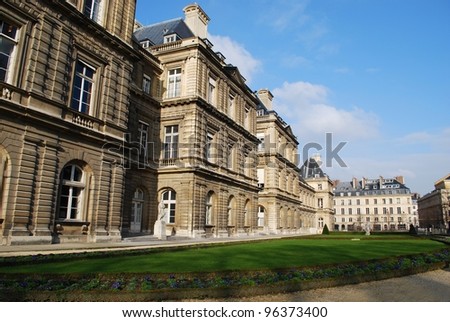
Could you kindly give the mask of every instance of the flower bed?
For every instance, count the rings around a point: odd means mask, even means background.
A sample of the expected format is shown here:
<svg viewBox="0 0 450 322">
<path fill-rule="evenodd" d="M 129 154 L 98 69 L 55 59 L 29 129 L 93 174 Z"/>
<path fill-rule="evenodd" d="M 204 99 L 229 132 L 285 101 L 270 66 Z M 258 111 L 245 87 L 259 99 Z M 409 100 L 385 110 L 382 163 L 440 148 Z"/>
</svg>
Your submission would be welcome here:
<svg viewBox="0 0 450 322">
<path fill-rule="evenodd" d="M 296 291 L 317 288 L 329 287 L 347 284 L 352 284 L 413 274 L 448 266 L 450 259 L 449 248 L 441 251 L 429 254 L 419 254 L 379 260 L 313 267 L 300 267 L 287 269 L 252 271 L 234 271 L 210 273 L 148 274 L 68 274 L 48 275 L 44 274 L 34 275 L 4 274 L 0 276 L 0 301 L 139 301 L 178 300 L 186 298 L 195 298 L 234 297 Z"/>
</svg>

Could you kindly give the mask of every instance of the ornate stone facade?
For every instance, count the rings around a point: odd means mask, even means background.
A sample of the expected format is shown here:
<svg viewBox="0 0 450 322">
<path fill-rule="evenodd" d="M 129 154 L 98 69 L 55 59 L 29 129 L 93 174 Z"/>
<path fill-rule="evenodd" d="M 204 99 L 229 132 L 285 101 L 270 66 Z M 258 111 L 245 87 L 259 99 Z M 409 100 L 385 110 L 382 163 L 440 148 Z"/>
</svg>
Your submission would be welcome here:
<svg viewBox="0 0 450 322">
<path fill-rule="evenodd" d="M 418 211 L 420 227 L 429 229 L 433 229 L 437 232 L 444 233 L 450 231 L 450 175 L 448 175 L 435 182 L 435 189 L 418 200 Z"/>
<path fill-rule="evenodd" d="M 94 242 L 118 241 L 124 236 L 153 234 L 153 227 L 163 207 L 168 235 L 191 237 L 219 237 L 269 233 L 280 234 L 316 232 L 319 227 L 316 190 L 304 181 L 296 164 L 297 141 L 290 128 L 275 112 L 268 109 L 262 91 L 258 97 L 246 84 L 237 67 L 227 64 L 223 55 L 214 51 L 213 46 L 206 38 L 209 18 L 197 4 L 185 7 L 185 19 L 177 19 L 146 27 L 134 22 L 135 0 L 5 1 L 0 9 L 2 52 L 0 71 L 0 238 L 2 245 L 35 243 Z M 260 134 L 275 143 L 275 149 L 264 152 L 258 150 Z M 264 173 L 264 187 L 259 181 L 262 169 Z"/>
<path fill-rule="evenodd" d="M 284 234 L 301 233 L 313 233 L 317 232 L 315 205 L 316 201 L 315 190 L 303 180 L 300 174 L 300 170 L 297 165 L 298 161 L 298 142 L 290 126 L 272 109 L 272 95 L 268 89 L 258 90 L 258 95 L 261 102 L 257 112 L 257 136 L 259 140 L 258 151 L 258 185 L 262 189 L 259 193 L 258 224 L 260 230 L 267 233 L 280 233 Z"/>
<path fill-rule="evenodd" d="M 0 10 L 2 42 L 7 44 L 2 50 L 2 60 L 0 84 L 0 157 L 2 161 L 0 192 L 0 239 L 2 244 L 65 242 L 70 241 L 92 242 L 121 240 L 121 215 L 124 187 L 125 168 L 116 165 L 118 152 L 104 147 L 122 145 L 128 124 L 128 102 L 130 98 L 129 86 L 133 60 L 138 57 L 132 46 L 131 38 L 134 21 L 135 1 L 12 1 L 3 1 Z"/>
</svg>

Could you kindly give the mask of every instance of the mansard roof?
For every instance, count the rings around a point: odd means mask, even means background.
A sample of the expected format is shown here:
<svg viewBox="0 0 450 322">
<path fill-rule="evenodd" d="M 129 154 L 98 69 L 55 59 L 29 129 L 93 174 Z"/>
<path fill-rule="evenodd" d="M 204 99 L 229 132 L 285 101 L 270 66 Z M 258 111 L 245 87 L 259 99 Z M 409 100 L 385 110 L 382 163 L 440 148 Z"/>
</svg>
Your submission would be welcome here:
<svg viewBox="0 0 450 322">
<path fill-rule="evenodd" d="M 194 35 L 182 18 L 178 18 L 169 20 L 151 25 L 142 27 L 138 29 L 134 32 L 134 35 L 139 42 L 146 40 L 150 40 L 154 45 L 159 45 L 164 43 L 164 37 L 170 35 L 175 34 L 181 39 L 193 37 Z"/>
<path fill-rule="evenodd" d="M 340 182 L 340 181 L 335 184 L 335 194 L 344 193 L 353 195 L 360 194 L 383 194 L 401 193 L 410 194 L 410 189 L 401 182 L 394 178 L 384 179 L 369 179 L 363 178 L 363 180 L 355 180 L 348 182 Z"/>
<path fill-rule="evenodd" d="M 320 167 L 319 163 L 313 158 L 308 158 L 310 159 L 306 160 L 302 167 L 300 169 L 302 177 L 306 179 L 315 178 L 322 178 L 327 177 L 324 173 Z"/>
</svg>

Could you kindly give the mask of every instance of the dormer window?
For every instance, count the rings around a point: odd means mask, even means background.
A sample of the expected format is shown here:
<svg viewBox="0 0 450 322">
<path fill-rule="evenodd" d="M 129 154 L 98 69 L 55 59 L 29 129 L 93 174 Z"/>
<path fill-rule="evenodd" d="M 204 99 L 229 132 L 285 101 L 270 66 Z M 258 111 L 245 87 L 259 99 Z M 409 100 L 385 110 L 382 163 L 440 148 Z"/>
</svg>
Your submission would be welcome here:
<svg viewBox="0 0 450 322">
<path fill-rule="evenodd" d="M 140 43 L 143 48 L 149 48 L 150 46 L 150 41 L 148 40 L 144 40 L 146 41 L 141 41 Z"/>
<path fill-rule="evenodd" d="M 164 36 L 164 43 L 169 43 L 177 41 L 177 35 L 175 34 L 172 34 Z"/>
</svg>

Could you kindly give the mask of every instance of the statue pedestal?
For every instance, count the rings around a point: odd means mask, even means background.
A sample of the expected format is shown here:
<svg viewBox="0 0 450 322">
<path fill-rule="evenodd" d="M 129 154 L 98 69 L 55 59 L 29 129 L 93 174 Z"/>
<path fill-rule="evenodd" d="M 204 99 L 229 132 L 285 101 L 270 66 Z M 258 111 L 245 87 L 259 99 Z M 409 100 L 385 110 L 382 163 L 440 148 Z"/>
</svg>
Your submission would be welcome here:
<svg viewBox="0 0 450 322">
<path fill-rule="evenodd" d="M 167 240 L 166 229 L 166 225 L 165 221 L 159 220 L 158 219 L 155 223 L 154 228 L 154 236 L 161 240 Z"/>
</svg>

